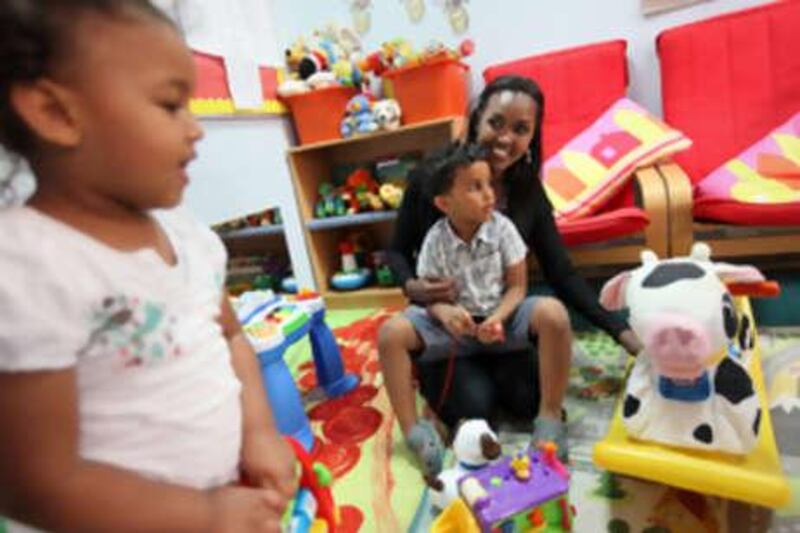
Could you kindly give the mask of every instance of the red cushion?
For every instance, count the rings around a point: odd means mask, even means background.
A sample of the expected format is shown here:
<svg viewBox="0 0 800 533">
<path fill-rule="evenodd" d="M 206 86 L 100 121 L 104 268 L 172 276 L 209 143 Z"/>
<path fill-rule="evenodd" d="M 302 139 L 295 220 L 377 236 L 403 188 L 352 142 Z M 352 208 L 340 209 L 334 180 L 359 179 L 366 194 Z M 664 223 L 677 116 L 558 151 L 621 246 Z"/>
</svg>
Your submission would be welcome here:
<svg viewBox="0 0 800 533">
<path fill-rule="evenodd" d="M 786 204 L 766 204 L 744 203 L 733 200 L 714 198 L 698 198 L 694 200 L 693 212 L 694 218 L 700 221 L 706 221 L 739 225 L 762 226 L 800 226 L 800 203 Z"/>
<path fill-rule="evenodd" d="M 575 245 L 601 242 L 616 238 L 623 237 L 643 231 L 649 222 L 649 217 L 642 209 L 635 207 L 625 207 L 617 209 L 608 210 L 596 215 L 558 223 L 558 229 L 566 245 Z"/>
<path fill-rule="evenodd" d="M 785 0 L 728 14 L 666 30 L 658 36 L 657 45 L 660 61 L 664 117 L 666 122 L 685 133 L 693 142 L 693 147 L 674 157 L 695 183 L 759 139 L 800 109 L 800 0 Z M 751 210 L 761 212 L 764 206 L 753 206 Z"/>
<path fill-rule="evenodd" d="M 626 95 L 628 82 L 626 54 L 626 41 L 614 40 L 529 57 L 488 67 L 482 73 L 487 83 L 502 75 L 519 75 L 534 79 L 540 86 L 545 96 L 545 114 L 543 128 L 543 148 L 545 160 L 592 123 L 615 102 Z"/>
</svg>

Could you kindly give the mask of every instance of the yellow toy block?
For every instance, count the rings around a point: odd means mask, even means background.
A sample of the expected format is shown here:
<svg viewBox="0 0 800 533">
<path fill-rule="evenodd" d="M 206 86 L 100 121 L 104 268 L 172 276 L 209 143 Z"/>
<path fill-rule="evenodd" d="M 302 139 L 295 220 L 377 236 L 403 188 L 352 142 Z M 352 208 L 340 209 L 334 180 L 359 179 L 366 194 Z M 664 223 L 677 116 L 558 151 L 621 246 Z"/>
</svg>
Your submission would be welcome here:
<svg viewBox="0 0 800 533">
<path fill-rule="evenodd" d="M 662 483 L 680 488 L 773 508 L 784 506 L 790 501 L 791 493 L 789 484 L 782 470 L 769 412 L 760 358 L 760 344 L 756 335 L 754 348 L 748 364 L 761 407 L 761 423 L 758 440 L 754 449 L 745 456 L 678 448 L 636 440 L 628 436 L 622 421 L 622 401 L 618 402 L 607 436 L 595 445 L 593 452 L 593 460 L 599 467 L 618 473 Z M 748 315 L 753 322 L 752 310 L 748 298 L 740 297 L 735 300 L 739 312 Z"/>
</svg>

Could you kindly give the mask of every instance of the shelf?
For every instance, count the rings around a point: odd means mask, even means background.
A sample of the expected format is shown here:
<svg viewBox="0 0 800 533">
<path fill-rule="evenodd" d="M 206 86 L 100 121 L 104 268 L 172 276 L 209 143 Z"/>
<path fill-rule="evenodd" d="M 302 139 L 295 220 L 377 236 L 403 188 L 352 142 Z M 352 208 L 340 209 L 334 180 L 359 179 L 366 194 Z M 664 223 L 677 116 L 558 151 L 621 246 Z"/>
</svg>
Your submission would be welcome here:
<svg viewBox="0 0 800 533">
<path fill-rule="evenodd" d="M 383 288 L 385 287 L 368 287 L 363 289 L 351 291 L 341 291 L 329 290 L 322 293 L 326 306 L 330 309 L 367 308 L 392 307 L 404 307 L 407 303 L 406 298 L 399 287 Z"/>
<path fill-rule="evenodd" d="M 307 228 L 311 231 L 315 231 L 335 229 L 376 223 L 395 220 L 397 216 L 397 212 L 392 209 L 387 211 L 370 212 L 334 217 L 330 217 L 314 219 L 307 222 Z"/>
<path fill-rule="evenodd" d="M 248 238 L 260 236 L 278 235 L 283 233 L 283 224 L 274 224 L 271 225 L 248 227 L 235 230 L 220 232 L 219 233 L 220 238 L 224 239 L 243 238 Z"/>
<path fill-rule="evenodd" d="M 439 126 L 450 128 L 456 123 L 460 129 L 464 119 L 461 117 L 446 117 L 429 121 L 421 122 L 403 126 L 395 130 L 383 131 L 371 134 L 352 137 L 345 139 L 337 139 L 302 145 L 288 149 L 288 154 L 298 154 L 311 151 L 361 144 L 374 141 L 378 143 L 386 142 L 386 137 L 396 137 L 400 135 L 409 134 L 414 135 L 417 131 L 435 128 Z"/>
</svg>

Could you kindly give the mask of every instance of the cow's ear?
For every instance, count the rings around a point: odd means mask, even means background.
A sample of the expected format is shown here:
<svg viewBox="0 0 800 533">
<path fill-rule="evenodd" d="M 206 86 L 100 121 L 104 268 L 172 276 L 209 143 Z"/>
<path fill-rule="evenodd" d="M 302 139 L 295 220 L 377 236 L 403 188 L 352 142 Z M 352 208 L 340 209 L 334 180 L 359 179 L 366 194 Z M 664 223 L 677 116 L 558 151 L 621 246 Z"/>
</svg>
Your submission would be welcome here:
<svg viewBox="0 0 800 533">
<path fill-rule="evenodd" d="M 763 274 L 755 267 L 751 265 L 738 265 L 727 263 L 713 263 L 713 269 L 723 283 L 730 284 L 736 283 L 740 284 L 759 283 L 765 281 Z"/>
<path fill-rule="evenodd" d="M 621 309 L 626 305 L 625 296 L 625 292 L 631 273 L 629 271 L 618 274 L 604 284 L 600 294 L 600 303 L 607 309 L 612 311 Z"/>
<path fill-rule="evenodd" d="M 702 242 L 695 242 L 691 248 L 690 257 L 698 261 L 709 262 L 710 260 L 711 252 L 710 248 L 706 243 Z"/>
</svg>

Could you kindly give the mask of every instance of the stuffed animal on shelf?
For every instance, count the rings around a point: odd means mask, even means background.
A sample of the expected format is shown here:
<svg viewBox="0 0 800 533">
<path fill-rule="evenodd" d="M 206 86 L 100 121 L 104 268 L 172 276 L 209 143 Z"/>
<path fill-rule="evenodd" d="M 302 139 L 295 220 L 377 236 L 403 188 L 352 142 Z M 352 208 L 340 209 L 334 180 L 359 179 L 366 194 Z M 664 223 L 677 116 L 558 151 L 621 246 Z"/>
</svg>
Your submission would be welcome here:
<svg viewBox="0 0 800 533">
<path fill-rule="evenodd" d="M 372 103 L 369 97 L 365 94 L 358 94 L 350 99 L 346 105 L 345 112 L 341 125 L 340 130 L 342 137 L 346 138 L 359 135 L 363 135 L 371 133 L 377 130 L 378 126 L 374 118 L 372 110 Z"/>
<path fill-rule="evenodd" d="M 394 99 L 383 99 L 373 103 L 373 112 L 374 118 L 379 130 L 391 131 L 399 128 L 401 119 L 401 110 L 398 102 Z"/>
<path fill-rule="evenodd" d="M 403 194 L 403 189 L 397 185 L 390 183 L 385 183 L 380 186 L 379 193 L 381 199 L 389 209 L 397 209 L 401 205 Z"/>
<path fill-rule="evenodd" d="M 642 265 L 633 270 L 619 274 L 607 282 L 601 291 L 601 303 L 611 311 L 626 306 L 630 309 L 629 324 L 644 343 L 644 350 L 638 356 L 628 379 L 623 404 L 623 422 L 631 437 L 675 446 L 747 454 L 757 442 L 761 413 L 748 366 L 748 355 L 753 346 L 754 326 L 747 317 L 739 314 L 726 283 L 763 285 L 764 277 L 755 267 L 711 262 L 709 246 L 696 242 L 689 256 L 661 260 L 649 250 L 642 253 Z"/>
<path fill-rule="evenodd" d="M 497 436 L 491 429 L 486 421 L 481 419 L 471 419 L 463 422 L 458 426 L 452 446 L 456 461 L 456 465 L 440 473 L 436 478 L 426 479 L 431 490 L 431 505 L 435 508 L 440 510 L 445 508 L 459 497 L 458 483 L 461 478 L 487 465 L 501 455 L 501 448 Z"/>
</svg>

